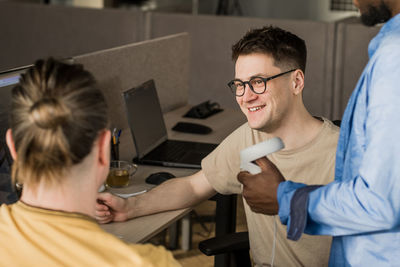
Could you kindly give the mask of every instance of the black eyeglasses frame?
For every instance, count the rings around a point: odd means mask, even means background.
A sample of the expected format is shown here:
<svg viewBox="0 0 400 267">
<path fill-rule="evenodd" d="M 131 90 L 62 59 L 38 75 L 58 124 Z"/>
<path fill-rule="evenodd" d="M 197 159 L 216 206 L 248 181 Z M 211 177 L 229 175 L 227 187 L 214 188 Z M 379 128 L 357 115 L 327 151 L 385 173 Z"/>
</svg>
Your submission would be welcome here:
<svg viewBox="0 0 400 267">
<path fill-rule="evenodd" d="M 269 81 L 276 78 L 286 74 L 294 71 L 298 69 L 291 69 L 291 70 L 277 74 L 273 76 L 265 78 L 263 77 L 256 76 L 247 81 L 243 81 L 239 79 L 235 79 L 231 81 L 227 84 L 230 89 L 235 96 L 240 97 L 244 95 L 245 91 L 245 88 L 243 91 L 243 93 L 239 95 L 235 93 L 237 92 L 236 91 L 232 86 L 236 80 L 244 84 L 244 88 L 246 87 L 246 84 L 248 84 L 250 89 L 256 94 L 262 94 L 266 91 L 266 87 L 267 81 Z M 256 78 L 261 79 L 264 83 L 264 90 L 261 92 L 256 92 L 250 82 L 251 81 Z"/>
</svg>

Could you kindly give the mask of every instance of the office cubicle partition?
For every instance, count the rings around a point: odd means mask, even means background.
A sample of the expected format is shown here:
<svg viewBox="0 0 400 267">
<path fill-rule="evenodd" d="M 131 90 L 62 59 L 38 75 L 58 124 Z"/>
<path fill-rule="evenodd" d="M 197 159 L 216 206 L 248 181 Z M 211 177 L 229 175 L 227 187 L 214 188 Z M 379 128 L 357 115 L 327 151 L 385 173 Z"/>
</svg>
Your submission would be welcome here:
<svg viewBox="0 0 400 267">
<path fill-rule="evenodd" d="M 37 59 L 50 56 L 64 58 L 140 41 L 141 37 L 138 33 L 137 28 L 142 29 L 142 13 L 133 11 L 117 10 L 101 10 L 32 4 L 13 3 L 0 1 L 0 25 L 2 26 L 0 48 L 0 71 L 29 64 Z"/>
<path fill-rule="evenodd" d="M 306 74 L 306 85 L 304 91 L 304 101 L 312 114 L 330 117 L 333 73 L 334 24 L 330 23 L 309 21 L 250 18 L 237 17 L 195 16 L 179 14 L 152 13 L 150 19 L 151 27 L 148 35 L 152 38 L 183 31 L 188 32 L 192 38 L 191 67 L 191 76 L 189 96 L 189 103 L 195 104 L 204 100 L 213 99 L 225 106 L 237 107 L 234 98 L 225 84 L 234 77 L 234 65 L 231 59 L 231 46 L 243 36 L 248 29 L 270 25 L 274 25 L 295 33 L 306 41 L 308 49 L 308 60 Z"/>
<path fill-rule="evenodd" d="M 112 129 L 113 128 L 125 129 L 125 134 L 130 134 L 126 117 L 123 99 L 121 93 L 133 87 L 137 86 L 150 79 L 154 79 L 161 105 L 162 111 L 166 112 L 183 105 L 187 103 L 188 88 L 189 80 L 190 42 L 188 34 L 183 33 L 174 35 L 104 50 L 75 57 L 73 62 L 83 64 L 85 68 L 93 74 L 98 81 L 101 89 L 105 95 L 109 108 Z M 132 138 L 128 138 L 126 145 L 131 146 L 134 152 Z M 147 111 L 143 109 L 143 114 Z"/>
<path fill-rule="evenodd" d="M 350 20 L 345 20 L 337 23 L 337 29 L 335 41 L 335 59 L 333 92 L 333 96 L 331 102 L 333 103 L 332 118 L 341 118 L 347 105 L 348 100 L 355 87 L 362 72 L 368 60 L 368 45 L 371 39 L 377 34 L 380 29 L 380 26 L 368 27 L 361 25 L 358 21 Z"/>
</svg>

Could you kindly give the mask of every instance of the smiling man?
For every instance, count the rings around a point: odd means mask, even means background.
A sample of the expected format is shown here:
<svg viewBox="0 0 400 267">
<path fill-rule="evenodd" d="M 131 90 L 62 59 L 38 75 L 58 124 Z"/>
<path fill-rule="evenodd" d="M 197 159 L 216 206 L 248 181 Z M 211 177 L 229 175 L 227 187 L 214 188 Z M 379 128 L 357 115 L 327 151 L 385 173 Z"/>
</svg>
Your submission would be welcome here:
<svg viewBox="0 0 400 267">
<path fill-rule="evenodd" d="M 400 132 L 400 88 L 399 84 L 400 70 L 400 0 L 354 0 L 355 5 L 360 9 L 362 22 L 369 26 L 379 23 L 385 23 L 378 34 L 370 41 L 368 49 L 369 60 L 350 98 L 343 116 L 336 158 L 335 181 L 325 186 L 308 185 L 291 181 L 285 181 L 284 177 L 292 179 L 276 164 L 277 168 L 264 158 L 257 161 L 263 171 L 257 175 L 252 175 L 246 172 L 239 172 L 238 179 L 243 183 L 243 195 L 252 210 L 266 214 L 278 214 L 282 223 L 288 225 L 288 239 L 297 240 L 304 233 L 316 235 L 333 235 L 329 266 L 400 266 L 400 144 L 399 140 Z"/>
<path fill-rule="evenodd" d="M 250 31 L 232 47 L 232 57 L 235 62 L 235 78 L 228 84 L 248 121 L 230 135 L 209 155 L 202 162 L 202 170 L 189 177 L 169 180 L 147 193 L 126 200 L 107 194 L 100 194 L 99 198 L 107 205 L 98 205 L 97 217 L 100 222 L 119 221 L 162 211 L 189 207 L 209 198 L 217 192 L 224 194 L 240 194 L 242 190 L 236 176 L 240 169 L 239 153 L 242 149 L 276 136 L 280 137 L 285 144 L 285 149 L 271 156 L 270 160 L 276 164 L 287 177 L 292 177 L 296 182 L 319 183 L 329 183 L 333 177 L 335 154 L 339 130 L 328 120 L 311 116 L 303 104 L 302 95 L 306 62 L 306 47 L 304 41 L 291 33 L 275 27 L 266 27 Z M 319 237 L 303 236 L 300 242 L 294 242 L 286 239 L 286 229 L 280 224 L 276 224 L 278 218 L 255 213 L 244 203 L 249 232 L 252 257 L 256 266 L 267 266 L 275 262 L 275 266 L 323 266 L 328 264 L 328 257 L 331 239 L 327 237 Z M 274 254 L 273 249 L 275 226 L 277 245 Z"/>
</svg>

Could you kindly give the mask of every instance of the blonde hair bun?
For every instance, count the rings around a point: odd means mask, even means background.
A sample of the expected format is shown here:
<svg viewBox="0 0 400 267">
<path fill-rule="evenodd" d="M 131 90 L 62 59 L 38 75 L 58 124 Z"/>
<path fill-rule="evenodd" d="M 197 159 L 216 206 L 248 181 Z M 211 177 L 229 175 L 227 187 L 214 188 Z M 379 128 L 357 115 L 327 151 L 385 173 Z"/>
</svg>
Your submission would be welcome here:
<svg viewBox="0 0 400 267">
<path fill-rule="evenodd" d="M 58 127 L 63 125 L 68 119 L 71 115 L 71 112 L 55 98 L 44 98 L 34 103 L 30 109 L 29 120 L 34 124 L 40 128 L 45 129 L 55 129 Z"/>
</svg>

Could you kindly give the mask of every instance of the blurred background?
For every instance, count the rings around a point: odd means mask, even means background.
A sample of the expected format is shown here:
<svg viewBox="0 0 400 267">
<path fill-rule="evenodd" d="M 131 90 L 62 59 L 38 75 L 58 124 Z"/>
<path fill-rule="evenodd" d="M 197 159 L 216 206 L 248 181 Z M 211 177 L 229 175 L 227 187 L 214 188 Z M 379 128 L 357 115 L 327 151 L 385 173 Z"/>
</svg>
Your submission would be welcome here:
<svg viewBox="0 0 400 267">
<path fill-rule="evenodd" d="M 265 18 L 296 19 L 301 19 L 323 21 L 331 21 L 340 19 L 351 16 L 357 15 L 357 11 L 351 0 L 304 0 L 300 1 L 296 0 L 203 0 L 10 0 L 14 2 L 22 2 L 55 5 L 74 6 L 96 8 L 115 8 L 138 9 L 145 11 L 175 12 L 180 13 L 228 15 Z"/>
</svg>

